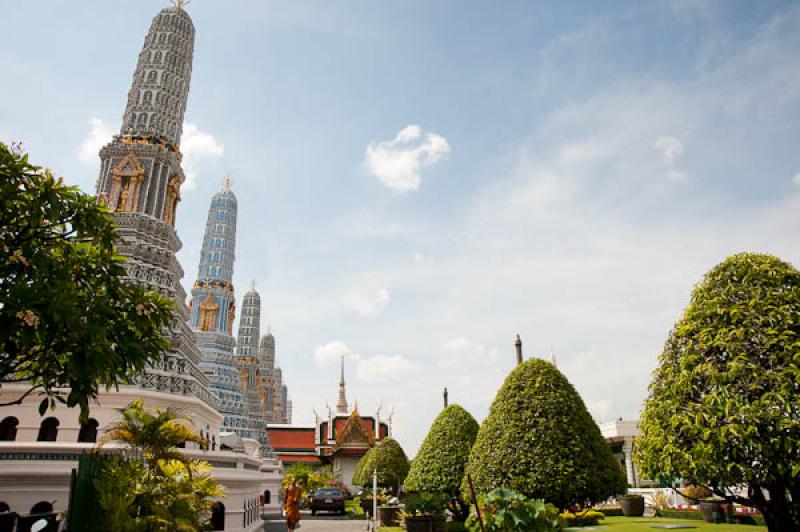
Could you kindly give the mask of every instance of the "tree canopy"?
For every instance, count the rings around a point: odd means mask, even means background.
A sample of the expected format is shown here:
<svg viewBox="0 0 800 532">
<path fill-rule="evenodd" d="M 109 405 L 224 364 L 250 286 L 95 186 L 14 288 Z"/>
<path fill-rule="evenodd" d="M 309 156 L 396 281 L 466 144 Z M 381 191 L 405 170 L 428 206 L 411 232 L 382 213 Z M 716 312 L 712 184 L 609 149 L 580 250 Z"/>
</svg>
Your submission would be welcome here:
<svg viewBox="0 0 800 532">
<path fill-rule="evenodd" d="M 450 404 L 435 419 L 412 464 L 408 475 L 404 483 L 404 490 L 412 492 L 441 492 L 450 496 L 449 508 L 457 520 L 463 521 L 469 515 L 469 507 L 460 496 L 460 487 L 467 461 L 479 429 L 479 425 L 470 413 L 457 404 Z"/>
<path fill-rule="evenodd" d="M 480 428 L 467 465 L 467 473 L 471 474 L 477 493 L 487 493 L 496 488 L 509 488 L 534 499 L 543 499 L 561 508 L 577 503 L 593 503 L 626 491 L 625 477 L 577 391 L 552 363 L 538 359 L 529 359 L 518 366 L 509 374 L 499 391 L 490 409 L 489 415 Z M 462 491 L 466 491 L 466 485 L 462 483 Z"/>
<path fill-rule="evenodd" d="M 23 397 L 38 391 L 47 395 L 41 406 L 42 411 L 57 398 L 71 406 L 80 405 L 84 419 L 88 412 L 88 399 L 97 395 L 101 383 L 113 387 L 157 359 L 169 344 L 162 331 L 173 319 L 171 300 L 124 281 L 126 272 L 113 247 L 118 240 L 112 215 L 95 197 L 84 194 L 76 187 L 66 186 L 49 171 L 30 164 L 27 156 L 0 143 L 0 384 L 25 383 L 28 387 Z M 59 395 L 57 388 L 69 388 L 67 396 Z"/>
<path fill-rule="evenodd" d="M 800 272 L 787 263 L 769 255 L 742 253 L 728 258 L 710 271 L 693 291 L 690 303 L 668 337 L 652 380 L 641 421 L 642 436 L 637 445 L 637 459 L 643 473 L 654 479 L 658 475 L 689 478 L 710 487 L 716 494 L 760 509 L 770 530 L 800 530 L 800 388 Z M 747 496 L 735 496 L 736 487 L 747 485 Z"/>
<path fill-rule="evenodd" d="M 377 467 L 377 482 L 379 487 L 391 489 L 395 494 L 399 490 L 399 486 L 407 476 L 409 469 L 409 462 L 405 453 L 399 443 L 392 438 L 386 438 L 368 451 L 358 462 L 352 480 L 353 484 L 365 487 L 372 486 L 373 472 Z"/>
<path fill-rule="evenodd" d="M 414 460 L 404 484 L 405 491 L 437 491 L 451 494 L 459 491 L 469 454 L 478 432 L 479 426 L 471 414 L 457 404 L 451 404 L 444 409 L 434 421 Z"/>
</svg>

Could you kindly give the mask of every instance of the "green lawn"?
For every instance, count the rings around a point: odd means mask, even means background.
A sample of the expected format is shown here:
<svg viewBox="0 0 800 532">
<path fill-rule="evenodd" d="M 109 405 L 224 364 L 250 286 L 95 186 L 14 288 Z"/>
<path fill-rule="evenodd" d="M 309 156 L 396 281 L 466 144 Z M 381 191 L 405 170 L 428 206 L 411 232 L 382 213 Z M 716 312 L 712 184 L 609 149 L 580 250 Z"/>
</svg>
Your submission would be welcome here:
<svg viewBox="0 0 800 532">
<path fill-rule="evenodd" d="M 608 517 L 601 521 L 601 524 L 593 528 L 597 530 L 602 529 L 615 532 L 652 532 L 658 530 L 670 530 L 668 529 L 654 529 L 653 525 L 677 524 L 694 527 L 685 529 L 701 532 L 766 532 L 766 527 L 750 525 L 740 525 L 712 524 L 701 521 L 680 519 Z M 399 527 L 380 527 L 379 532 L 400 532 L 405 529 Z M 593 527 L 587 527 L 583 530 L 589 530 Z"/>
</svg>

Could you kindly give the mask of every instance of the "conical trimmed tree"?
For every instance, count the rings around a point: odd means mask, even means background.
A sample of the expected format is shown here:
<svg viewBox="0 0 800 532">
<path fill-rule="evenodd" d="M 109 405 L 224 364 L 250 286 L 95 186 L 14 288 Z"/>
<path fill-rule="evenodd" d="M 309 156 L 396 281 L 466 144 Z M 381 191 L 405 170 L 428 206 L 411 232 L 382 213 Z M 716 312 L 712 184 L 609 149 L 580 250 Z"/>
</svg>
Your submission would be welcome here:
<svg viewBox="0 0 800 532">
<path fill-rule="evenodd" d="M 626 492 L 626 479 L 578 393 L 560 371 L 552 363 L 538 359 L 530 359 L 518 366 L 509 374 L 494 400 L 487 418 L 480 429 L 467 466 L 478 493 L 486 493 L 497 487 L 511 488 L 532 498 L 540 498 L 563 509 L 574 503 L 593 503 Z M 462 491 L 467 490 L 464 482 Z"/>
<path fill-rule="evenodd" d="M 451 497 L 450 509 L 455 517 L 462 521 L 468 517 L 469 507 L 460 496 L 460 487 L 469 455 L 479 429 L 479 425 L 471 414 L 456 403 L 446 407 L 434 421 L 411 467 L 409 474 L 404 483 L 405 490 L 412 492 L 443 492 Z"/>
<path fill-rule="evenodd" d="M 392 438 L 386 438 L 367 452 L 357 464 L 352 480 L 352 484 L 368 487 L 372 485 L 372 478 L 373 472 L 377 467 L 377 482 L 379 487 L 387 488 L 397 494 L 400 485 L 407 476 L 409 469 L 409 462 L 405 453 L 399 443 Z"/>
</svg>

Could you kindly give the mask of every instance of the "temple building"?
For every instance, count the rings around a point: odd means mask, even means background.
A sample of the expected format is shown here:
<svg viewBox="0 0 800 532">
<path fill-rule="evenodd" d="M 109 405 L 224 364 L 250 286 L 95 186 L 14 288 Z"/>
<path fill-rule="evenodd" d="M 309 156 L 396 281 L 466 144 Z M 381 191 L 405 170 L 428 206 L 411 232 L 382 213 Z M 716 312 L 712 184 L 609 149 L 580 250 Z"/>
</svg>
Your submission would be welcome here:
<svg viewBox="0 0 800 532">
<path fill-rule="evenodd" d="M 59 405 L 53 412 L 38 413 L 39 397 L 28 396 L 20 404 L 0 409 L 0 426 L 14 428 L 2 431 L 0 439 L 0 499 L 9 510 L 22 514 L 35 511 L 66 512 L 70 490 L 70 476 L 81 454 L 93 450 L 101 433 L 120 418 L 119 410 L 135 399 L 143 399 L 148 408 L 176 407 L 184 412 L 210 447 L 207 451 L 190 442 L 183 451 L 189 458 L 207 460 L 213 467 L 213 475 L 227 493 L 214 506 L 214 530 L 253 531 L 263 529 L 260 512 L 277 510 L 282 471 L 262 435 L 252 440 L 225 431 L 246 421 L 245 402 L 236 384 L 239 368 L 231 372 L 232 327 L 235 311 L 231 280 L 234 256 L 236 201 L 229 189 L 214 196 L 206 230 L 204 249 L 190 313 L 180 281 L 184 273 L 175 255 L 182 246 L 174 227 L 184 176 L 179 145 L 191 76 L 195 28 L 181 1 L 175 0 L 175 5 L 155 15 L 138 58 L 119 134 L 101 149 L 97 193 L 113 211 L 120 238 L 116 251 L 128 258 L 124 264 L 128 281 L 158 292 L 175 301 L 175 319 L 171 329 L 165 331 L 172 348 L 129 383 L 99 393 L 96 401 L 90 401 L 89 419 L 81 424 L 78 409 Z M 0 402 L 7 403 L 27 391 L 28 383 L 6 383 L 0 390 Z"/>
<path fill-rule="evenodd" d="M 250 423 L 251 437 L 268 439 L 266 429 L 267 423 L 291 423 L 290 402 L 288 398 L 288 389 L 282 379 L 282 370 L 276 363 L 275 338 L 268 326 L 266 334 L 259 339 L 261 327 L 261 298 L 253 285 L 244 297 L 239 327 L 236 355 L 237 363 L 240 373 L 241 385 L 245 398 L 245 411 Z"/>
<path fill-rule="evenodd" d="M 316 465 L 330 464 L 338 478 L 353 491 L 352 479 L 356 464 L 363 455 L 378 442 L 392 435 L 392 412 L 385 421 L 380 418 L 381 407 L 377 409 L 375 416 L 362 416 L 359 412 L 357 402 L 350 411 L 347 399 L 343 355 L 341 363 L 338 396 L 335 412 L 326 404 L 327 416 L 321 416 L 314 410 L 315 423 L 311 426 L 269 424 L 267 429 L 271 443 L 275 452 L 284 465 L 301 462 Z"/>
<path fill-rule="evenodd" d="M 232 333 L 235 310 L 235 299 L 232 281 L 235 252 L 237 210 L 237 200 L 231 189 L 231 179 L 226 177 L 223 189 L 212 197 L 206 225 L 197 279 L 192 290 L 191 308 L 191 323 L 201 355 L 201 368 L 209 380 L 209 388 L 218 401 L 218 408 L 223 417 L 223 431 L 237 433 L 244 437 L 253 437 L 245 414 L 244 401 L 239 374 L 234 355 L 235 343 Z"/>
</svg>

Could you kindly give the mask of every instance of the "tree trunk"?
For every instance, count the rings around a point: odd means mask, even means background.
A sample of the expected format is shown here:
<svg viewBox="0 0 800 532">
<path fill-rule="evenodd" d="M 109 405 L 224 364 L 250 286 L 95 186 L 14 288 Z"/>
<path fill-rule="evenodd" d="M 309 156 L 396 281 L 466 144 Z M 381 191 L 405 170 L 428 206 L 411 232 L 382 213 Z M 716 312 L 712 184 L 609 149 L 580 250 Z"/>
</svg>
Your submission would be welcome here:
<svg viewBox="0 0 800 532">
<path fill-rule="evenodd" d="M 779 486 L 771 486 L 768 490 L 770 498 L 761 509 L 765 522 L 769 532 L 800 532 L 800 519 L 798 519 L 798 506 L 800 506 L 800 501 L 790 501 L 787 497 L 787 493 L 785 487 L 781 485 Z"/>
</svg>

